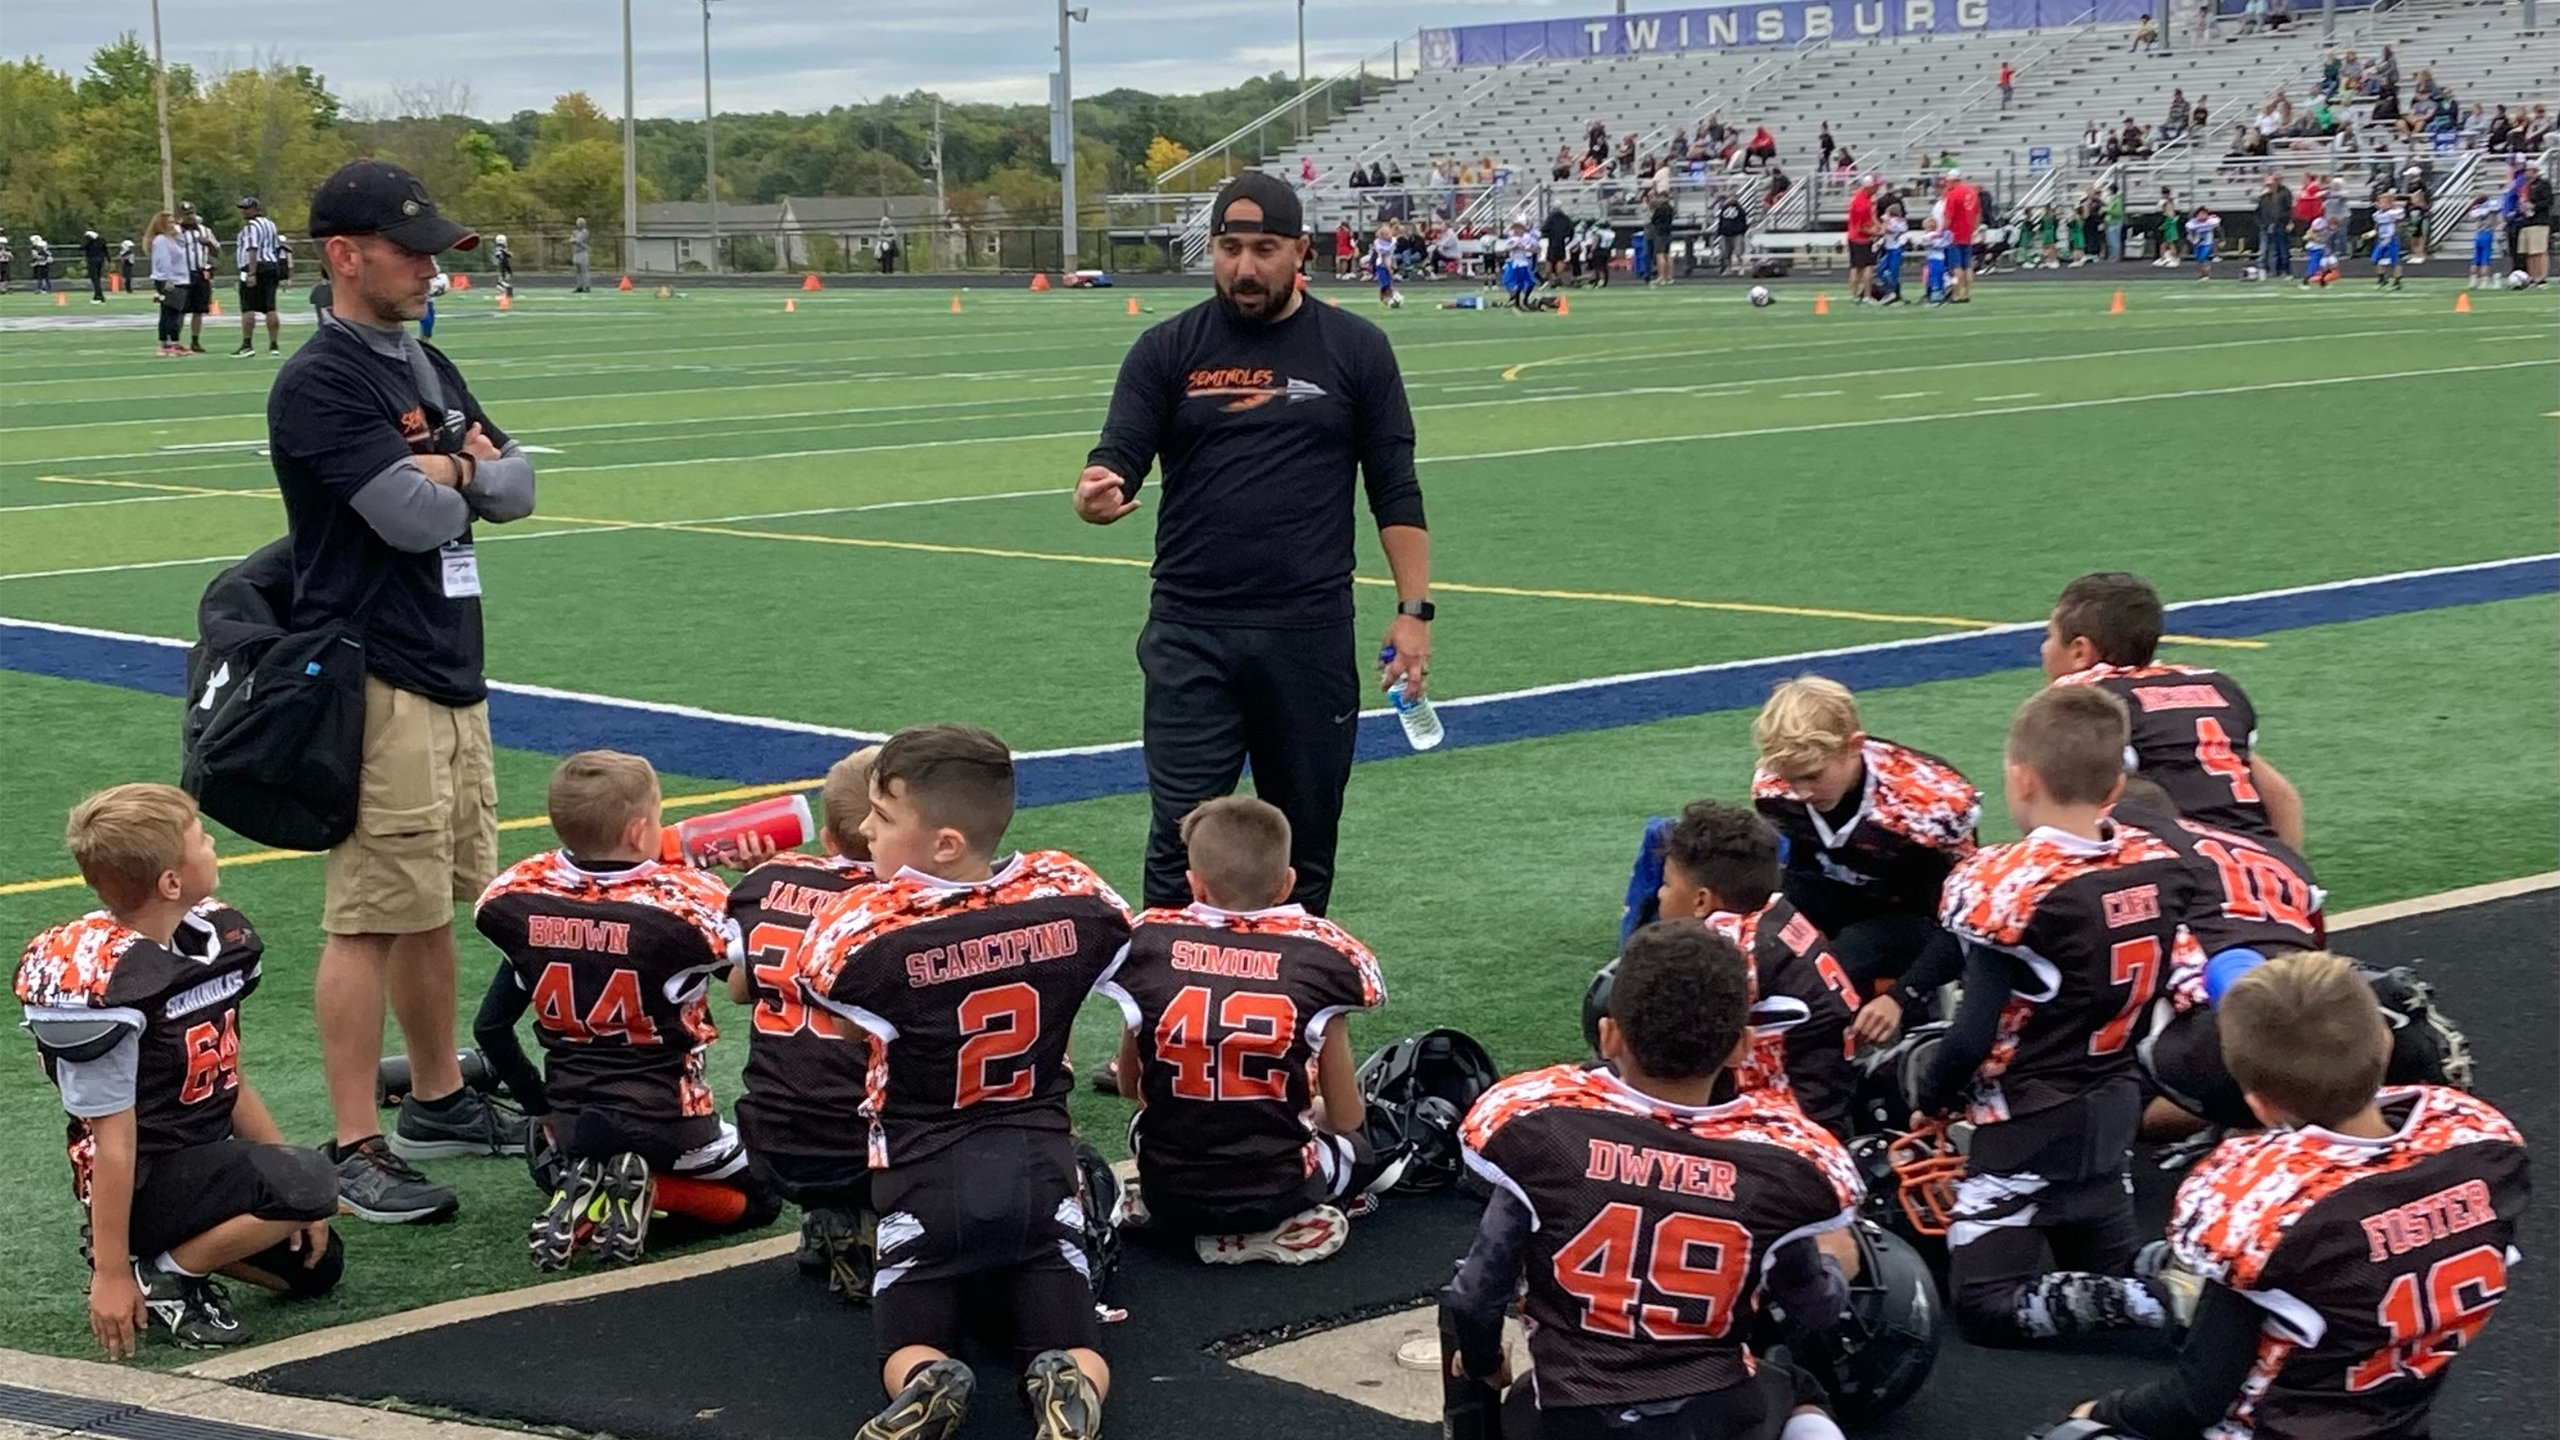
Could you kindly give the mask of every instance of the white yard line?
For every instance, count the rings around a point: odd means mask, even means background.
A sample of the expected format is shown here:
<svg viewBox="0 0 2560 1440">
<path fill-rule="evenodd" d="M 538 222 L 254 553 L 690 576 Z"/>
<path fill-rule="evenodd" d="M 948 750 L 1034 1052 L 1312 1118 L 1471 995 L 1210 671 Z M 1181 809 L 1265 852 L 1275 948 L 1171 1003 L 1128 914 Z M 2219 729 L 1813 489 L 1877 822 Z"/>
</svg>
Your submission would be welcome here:
<svg viewBox="0 0 2560 1440">
<path fill-rule="evenodd" d="M 2325 918 L 2328 931 L 2333 935 L 2352 930 L 2538 892 L 2560 887 L 2560 871 L 2476 885 L 2430 895 L 2353 910 Z"/>
</svg>

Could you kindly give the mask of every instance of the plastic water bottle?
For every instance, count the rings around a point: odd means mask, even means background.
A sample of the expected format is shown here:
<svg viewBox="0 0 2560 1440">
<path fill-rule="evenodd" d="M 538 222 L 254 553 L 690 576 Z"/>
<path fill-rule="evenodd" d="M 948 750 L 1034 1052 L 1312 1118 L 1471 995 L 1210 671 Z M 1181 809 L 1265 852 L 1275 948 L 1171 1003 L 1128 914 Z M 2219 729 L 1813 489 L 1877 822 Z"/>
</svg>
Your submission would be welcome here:
<svg viewBox="0 0 2560 1440">
<path fill-rule="evenodd" d="M 1407 698 L 1405 682 L 1399 680 L 1388 692 L 1388 696 L 1410 745 L 1417 751 L 1427 751 L 1442 743 L 1446 733 L 1427 696 Z M 1392 662 L 1397 654 L 1393 646 L 1381 649 L 1380 662 L 1382 666 Z"/>
</svg>

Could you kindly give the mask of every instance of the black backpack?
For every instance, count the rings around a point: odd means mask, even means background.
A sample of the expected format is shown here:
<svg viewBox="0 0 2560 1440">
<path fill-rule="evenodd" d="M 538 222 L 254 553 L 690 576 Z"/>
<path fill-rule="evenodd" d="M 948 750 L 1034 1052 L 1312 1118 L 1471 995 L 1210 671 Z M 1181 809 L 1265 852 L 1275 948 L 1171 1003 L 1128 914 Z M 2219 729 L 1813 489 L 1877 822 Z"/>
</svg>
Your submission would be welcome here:
<svg viewBox="0 0 2560 1440">
<path fill-rule="evenodd" d="M 292 556 L 289 536 L 270 543 L 215 577 L 199 606 L 199 640 L 188 649 L 188 697 L 183 715 L 181 784 L 206 815 L 252 841 L 278 848 L 310 851 L 327 850 L 353 832 L 357 817 L 365 719 L 364 614 L 385 577 L 378 576 L 358 604 L 355 617 L 300 630 L 291 627 Z"/>
</svg>

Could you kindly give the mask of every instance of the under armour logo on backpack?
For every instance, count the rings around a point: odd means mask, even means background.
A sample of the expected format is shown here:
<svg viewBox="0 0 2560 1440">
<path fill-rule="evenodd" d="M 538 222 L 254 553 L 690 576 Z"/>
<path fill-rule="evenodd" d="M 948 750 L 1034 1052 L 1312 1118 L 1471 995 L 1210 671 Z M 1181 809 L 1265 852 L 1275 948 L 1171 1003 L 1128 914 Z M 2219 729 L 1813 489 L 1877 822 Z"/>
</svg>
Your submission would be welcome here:
<svg viewBox="0 0 2560 1440">
<path fill-rule="evenodd" d="M 209 712 L 214 707 L 218 692 L 230 681 L 231 671 L 227 660 L 220 663 L 215 671 L 209 678 L 202 696 L 196 708 Z"/>
</svg>

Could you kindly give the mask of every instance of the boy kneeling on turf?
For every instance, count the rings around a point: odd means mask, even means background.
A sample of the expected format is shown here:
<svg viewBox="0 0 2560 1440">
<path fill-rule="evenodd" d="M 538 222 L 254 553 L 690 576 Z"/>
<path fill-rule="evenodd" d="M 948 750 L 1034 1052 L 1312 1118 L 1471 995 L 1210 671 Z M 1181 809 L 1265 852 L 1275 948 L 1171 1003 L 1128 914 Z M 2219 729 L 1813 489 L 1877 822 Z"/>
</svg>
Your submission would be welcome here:
<svg viewBox="0 0 2560 1440">
<path fill-rule="evenodd" d="M 705 1076 L 707 1053 L 717 1034 L 706 1004 L 709 986 L 742 958 L 741 934 L 727 912 L 728 887 L 707 872 L 658 862 L 662 799 L 655 769 L 642 757 L 594 749 L 565 758 L 550 779 L 547 812 L 562 848 L 530 856 L 497 876 L 478 901 L 475 922 L 506 962 L 474 1028 L 495 1069 L 551 1136 L 561 1162 L 549 1204 L 530 1226 L 529 1247 L 537 1269 L 562 1270 L 582 1243 L 620 1264 L 640 1259 L 654 1210 L 711 1228 L 755 1228 L 771 1221 L 780 1206 L 753 1181 L 738 1134 L 720 1115 Z M 546 1060 L 535 1077 L 515 1039 L 514 1024 L 529 1007 Z"/>
<path fill-rule="evenodd" d="M 1140 1179 L 1144 1224 L 1192 1237 L 1203 1263 L 1311 1263 L 1336 1253 L 1348 1235 L 1346 1211 L 1383 1186 L 1400 1155 L 1381 1155 L 1368 1136 L 1344 1017 L 1383 1005 L 1385 993 L 1373 955 L 1339 927 L 1284 902 L 1295 882 L 1287 817 L 1269 802 L 1231 795 L 1203 803 L 1182 821 L 1193 905 L 1143 912 L 1134 923 L 1127 956 L 1099 989 L 1120 1005 L 1126 1022 L 1117 1071 L 1124 1094 L 1142 1104 L 1129 1130 Z"/>
<path fill-rule="evenodd" d="M 1009 1338 L 1041 1440 L 1082 1440 L 1097 1435 L 1110 1372 L 1100 1355 L 1082 1193 L 1066 1099 L 1074 1086 L 1066 1050 L 1076 1013 L 1129 941 L 1128 911 L 1095 872 L 1063 852 L 996 853 L 1015 810 L 1015 768 L 1003 741 L 976 726 L 930 725 L 902 731 L 882 746 L 871 767 L 869 813 L 861 829 L 884 883 L 849 892 L 817 917 L 801 950 L 800 979 L 808 996 L 867 1032 L 872 1080 L 863 1108 L 879 1228 L 873 1306 L 888 1406 L 858 1429 L 858 1440 L 943 1440 L 960 1426 L 976 1379 L 953 1352 L 991 1323 Z"/>
<path fill-rule="evenodd" d="M 2505 1116 L 2481 1099 L 2444 1087 L 2380 1088 L 2393 1042 L 2370 987 L 2351 962 L 2323 951 L 2272 958 L 2233 983 L 2219 1005 L 2223 1057 L 2265 1130 L 2224 1141 L 2181 1185 L 2166 1242 L 2183 1268 L 2203 1280 L 2174 1376 L 2106 1395 L 2074 1412 L 2142 1440 L 2226 1434 L 2369 1440 L 2424 1435 L 2449 1362 L 2473 1343 L 2507 1290 L 2517 1228 L 2529 1198 L 2525 1140 Z"/>
<path fill-rule="evenodd" d="M 72 809 L 65 843 L 104 908 L 40 934 L 28 945 L 14 984 L 47 1073 L 62 1093 L 75 1195 L 88 1209 L 91 1329 L 111 1359 L 128 1357 L 155 1323 L 184 1349 L 230 1346 L 249 1338 L 214 1274 L 300 1297 L 327 1293 L 341 1277 L 342 1249 L 327 1220 L 338 1212 L 334 1171 L 319 1151 L 289 1145 L 240 1067 L 240 1008 L 260 976 L 263 943 L 243 915 L 213 899 L 219 865 L 192 798 L 167 784 L 125 784 L 91 795 Z"/>
<path fill-rule="evenodd" d="M 786 851 L 747 872 L 729 892 L 727 910 L 743 931 L 747 959 L 729 974 L 731 999 L 754 1008 L 736 1118 L 757 1180 L 804 1211 L 798 1263 L 803 1273 L 826 1277 L 831 1288 L 848 1300 L 868 1301 L 872 1280 L 873 1218 L 863 1105 L 868 1093 L 869 1046 L 851 1023 L 807 1001 L 797 978 L 796 953 L 815 917 L 844 893 L 878 879 L 860 828 L 869 813 L 869 771 L 877 746 L 858 751 L 830 767 L 822 789 L 824 857 Z"/>
</svg>

